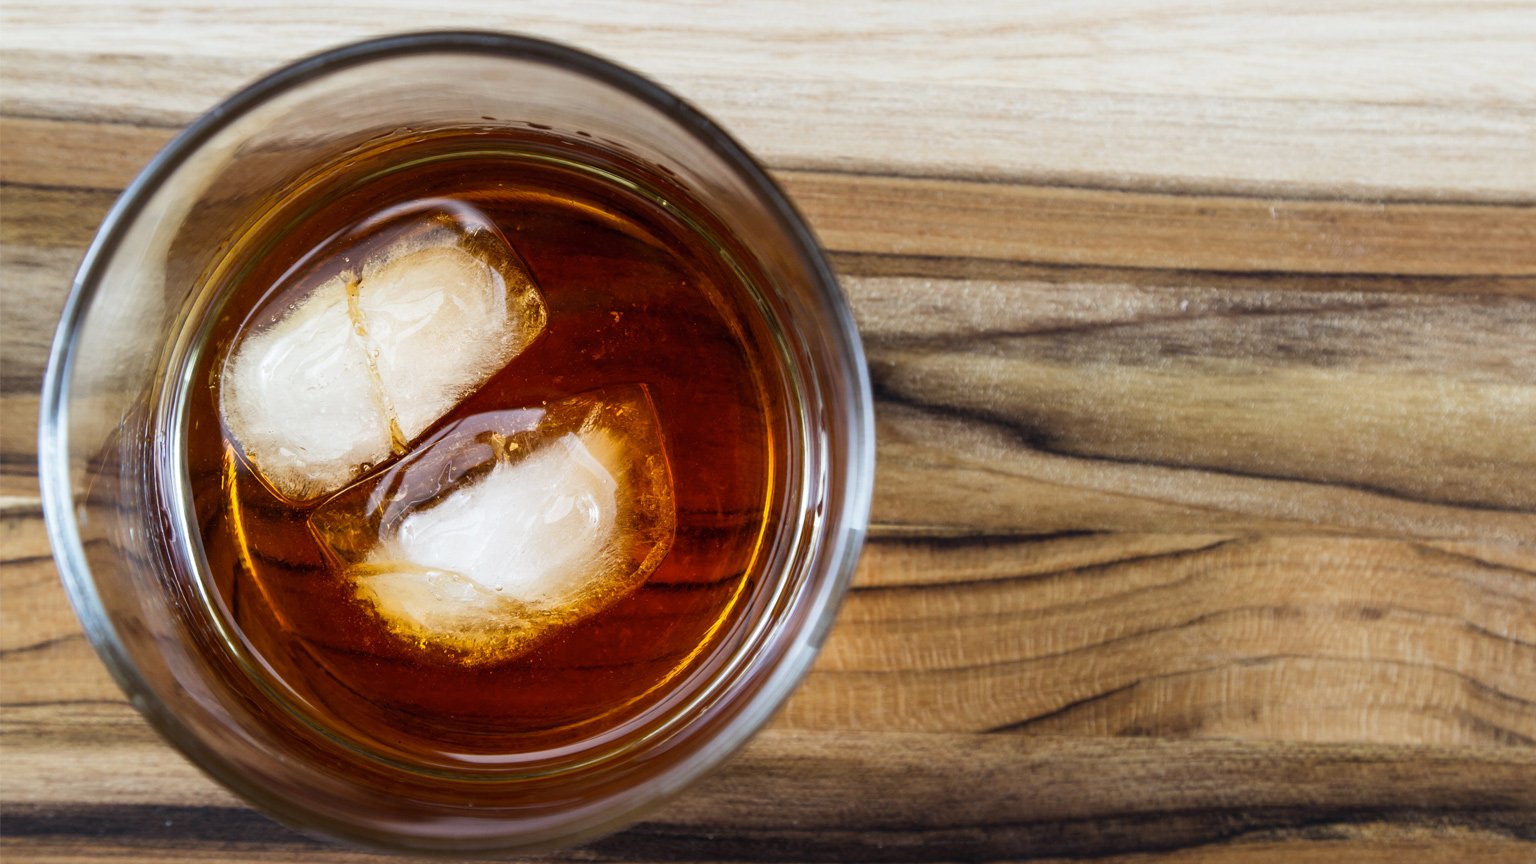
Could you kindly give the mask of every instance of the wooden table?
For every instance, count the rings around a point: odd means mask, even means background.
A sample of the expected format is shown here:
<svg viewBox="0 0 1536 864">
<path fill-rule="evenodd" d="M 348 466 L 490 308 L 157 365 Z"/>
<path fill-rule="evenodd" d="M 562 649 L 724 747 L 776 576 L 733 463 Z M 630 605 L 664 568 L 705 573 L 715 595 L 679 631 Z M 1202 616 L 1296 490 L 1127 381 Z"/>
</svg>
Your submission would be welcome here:
<svg viewBox="0 0 1536 864">
<path fill-rule="evenodd" d="M 57 582 L 39 513 L 33 429 L 46 348 L 75 265 L 114 196 L 174 131 L 240 84 L 286 60 L 365 35 L 431 26 L 515 29 L 571 42 L 655 76 L 713 114 L 763 157 L 819 230 L 857 312 L 878 393 L 879 471 L 872 537 L 855 585 L 818 666 L 769 729 L 721 772 L 638 826 L 561 858 L 687 860 L 1536 861 L 1536 8 L 1529 3 L 1233 2 L 1217 8 L 1126 0 L 1025 4 L 826 2 L 719 10 L 712 4 L 371 3 L 331 13 L 320 3 L 49 4 L 9 0 L 0 14 L 3 289 L 3 824 L 5 860 L 358 861 L 374 857 L 297 835 L 243 806 L 157 739 L 126 703 L 85 642 Z"/>
</svg>

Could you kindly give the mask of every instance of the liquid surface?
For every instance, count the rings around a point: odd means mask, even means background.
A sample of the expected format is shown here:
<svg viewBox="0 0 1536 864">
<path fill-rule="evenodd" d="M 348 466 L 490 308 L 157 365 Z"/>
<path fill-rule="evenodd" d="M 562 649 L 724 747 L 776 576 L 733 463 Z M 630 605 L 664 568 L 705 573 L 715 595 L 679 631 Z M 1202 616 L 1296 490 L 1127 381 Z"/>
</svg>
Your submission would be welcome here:
<svg viewBox="0 0 1536 864">
<path fill-rule="evenodd" d="M 599 177 L 479 136 L 464 156 L 465 141 L 420 142 L 316 183 L 280 208 L 284 215 L 236 246 L 230 297 L 212 328 L 187 401 L 187 469 L 216 609 L 275 689 L 307 715 L 370 750 L 440 764 L 489 764 L 596 736 L 685 693 L 691 675 L 731 639 L 737 613 L 757 582 L 754 562 L 775 521 L 778 386 L 748 294 L 715 245 L 669 205 Z M 493 419 L 601 393 L 644 393 L 660 443 L 630 449 L 663 451 L 676 527 L 668 543 L 654 542 L 633 555 L 659 550 L 640 582 L 572 621 L 558 620 L 503 652 L 477 655 L 390 623 L 356 578 L 367 552 L 348 557 L 336 534 L 315 530 L 342 497 L 380 479 L 426 442 Z M 376 464 L 365 464 L 340 492 L 289 496 L 262 477 L 219 413 L 223 371 L 244 334 L 270 327 L 327 278 L 342 272 L 368 251 L 367 225 L 383 213 L 463 207 L 487 221 L 515 251 L 541 291 L 547 318 L 542 333 L 462 400 Z M 479 585 L 499 585 L 494 553 L 475 557 Z M 518 497 L 500 491 L 482 497 L 502 508 Z M 418 545 L 451 556 L 460 553 L 450 544 Z"/>
</svg>

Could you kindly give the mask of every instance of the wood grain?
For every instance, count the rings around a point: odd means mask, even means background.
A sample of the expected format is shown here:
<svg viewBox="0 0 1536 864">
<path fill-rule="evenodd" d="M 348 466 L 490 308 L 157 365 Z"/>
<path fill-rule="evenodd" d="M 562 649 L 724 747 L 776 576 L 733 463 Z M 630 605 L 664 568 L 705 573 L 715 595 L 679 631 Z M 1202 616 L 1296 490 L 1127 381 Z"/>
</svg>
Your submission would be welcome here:
<svg viewBox="0 0 1536 864">
<path fill-rule="evenodd" d="M 775 731 L 763 734 L 725 769 L 669 805 L 657 818 L 552 860 L 670 861 L 675 860 L 782 861 L 787 848 L 806 861 L 1103 860 L 1239 861 L 1324 860 L 1343 853 L 1355 860 L 1386 861 L 1405 852 L 1479 854 L 1483 860 L 1519 861 L 1533 835 L 1528 817 L 1536 796 L 1527 780 L 1536 763 L 1530 751 L 1204 742 L 1049 739 L 895 733 L 881 735 Z M 14 770 L 46 791 L 6 809 L 11 851 L 42 861 L 99 861 L 154 853 L 190 860 L 382 860 L 298 836 L 251 812 L 221 791 L 202 792 L 204 781 L 149 734 L 134 731 L 125 707 L 102 705 L 80 708 L 68 722 L 37 708 L 12 708 L 6 729 Z M 89 755 L 96 769 L 129 778 L 108 788 L 75 777 L 48 783 L 49 752 L 62 748 Z M 865 794 L 848 794 L 854 776 Z"/>
<path fill-rule="evenodd" d="M 602 52 L 661 80 L 722 121 L 772 168 L 828 246 L 863 333 L 877 392 L 878 474 L 872 539 L 824 655 L 769 730 L 723 770 L 637 826 L 557 860 L 1527 861 L 1536 856 L 1536 56 L 1536 6 L 1502 3 L 1234 2 L 1211 8 L 1131 0 L 1077 3 L 904 5 L 799 3 L 707 9 L 691 4 L 455 3 L 453 26 L 524 30 Z M 58 586 L 39 511 L 34 428 L 47 347 L 75 266 L 115 195 L 179 128 L 229 92 L 281 62 L 346 40 L 443 22 L 419 4 L 382 0 L 331 11 L 294 4 L 6 3 L 0 10 L 0 319 L 0 836 L 6 860 L 376 860 L 278 827 L 211 783 L 148 731 L 91 652 Z"/>
</svg>

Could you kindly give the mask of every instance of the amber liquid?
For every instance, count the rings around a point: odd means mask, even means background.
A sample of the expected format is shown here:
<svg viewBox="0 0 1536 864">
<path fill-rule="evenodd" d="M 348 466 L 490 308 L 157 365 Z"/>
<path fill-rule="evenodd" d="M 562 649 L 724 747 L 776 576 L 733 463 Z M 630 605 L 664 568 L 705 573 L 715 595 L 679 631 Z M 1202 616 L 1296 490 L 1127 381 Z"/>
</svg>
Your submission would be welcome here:
<svg viewBox="0 0 1536 864">
<path fill-rule="evenodd" d="M 367 751 L 427 764 L 482 766 L 601 737 L 685 695 L 741 631 L 740 613 L 760 581 L 759 552 L 773 540 L 783 405 L 767 338 L 740 272 L 674 194 L 655 194 L 668 178 L 628 174 L 635 189 L 581 167 L 584 155 L 566 143 L 555 158 L 515 140 L 483 135 L 409 142 L 385 148 L 308 183 L 234 245 L 222 289 L 227 297 L 213 322 L 187 398 L 186 457 L 213 610 L 264 683 L 296 713 Z M 672 548 L 643 584 L 603 611 L 549 635 L 524 653 L 491 663 L 466 663 L 458 655 L 402 640 L 367 606 L 307 525 L 314 505 L 288 502 L 259 482 L 219 421 L 219 371 L 242 330 L 271 320 L 295 299 L 274 288 L 299 263 L 318 272 L 341 265 L 314 260 L 310 252 L 379 213 L 427 199 L 469 203 L 492 220 L 529 267 L 548 304 L 548 329 L 535 343 L 420 437 L 472 414 L 538 405 L 610 385 L 645 384 L 656 411 L 672 473 L 677 523 Z"/>
</svg>

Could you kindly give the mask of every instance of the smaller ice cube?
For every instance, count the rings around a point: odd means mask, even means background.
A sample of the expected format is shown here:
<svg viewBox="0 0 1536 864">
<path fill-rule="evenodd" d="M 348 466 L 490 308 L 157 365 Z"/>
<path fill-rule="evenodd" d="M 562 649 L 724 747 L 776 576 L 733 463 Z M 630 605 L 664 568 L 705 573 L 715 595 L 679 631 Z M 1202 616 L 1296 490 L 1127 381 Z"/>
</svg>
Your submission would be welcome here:
<svg viewBox="0 0 1536 864">
<path fill-rule="evenodd" d="M 343 491 L 321 505 L 310 518 L 313 532 L 344 566 L 359 595 L 402 639 L 451 651 L 471 662 L 489 662 L 515 656 L 547 632 L 596 614 L 644 582 L 670 549 L 676 527 L 670 473 L 654 409 L 643 386 L 603 389 L 539 408 L 478 414 L 445 427 L 406 458 Z"/>
<path fill-rule="evenodd" d="M 468 230 L 463 220 L 439 220 L 398 242 L 385 256 L 371 260 L 361 273 L 358 307 L 386 403 L 392 406 L 400 432 L 407 441 L 414 439 L 524 349 L 545 329 L 546 312 L 542 297 L 527 270 L 500 234 L 488 225 Z"/>
<path fill-rule="evenodd" d="M 532 343 L 546 326 L 543 298 L 526 267 L 487 217 L 467 205 L 441 203 L 425 209 L 403 210 L 369 222 L 347 237 L 329 241 L 309 257 L 318 263 L 306 273 L 358 258 L 362 266 L 334 273 L 307 292 L 278 286 L 277 297 L 299 297 L 274 323 L 237 338 L 220 381 L 220 408 L 227 431 L 261 479 L 290 500 L 306 501 L 328 494 L 405 447 Z"/>
<path fill-rule="evenodd" d="M 374 391 L 366 345 L 353 328 L 348 311 L 348 274 L 341 274 L 316 287 L 294 310 L 270 327 L 242 340 L 235 360 L 226 366 L 221 383 L 221 407 L 225 426 L 271 486 L 290 499 L 312 498 L 347 483 L 357 466 L 376 461 L 391 452 L 389 417 Z"/>
</svg>

